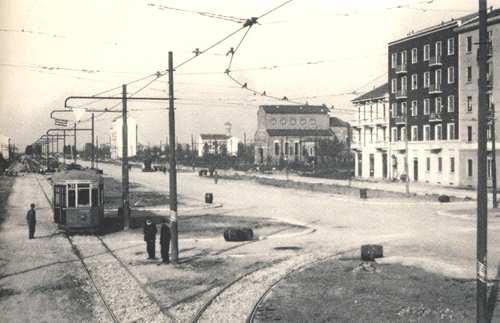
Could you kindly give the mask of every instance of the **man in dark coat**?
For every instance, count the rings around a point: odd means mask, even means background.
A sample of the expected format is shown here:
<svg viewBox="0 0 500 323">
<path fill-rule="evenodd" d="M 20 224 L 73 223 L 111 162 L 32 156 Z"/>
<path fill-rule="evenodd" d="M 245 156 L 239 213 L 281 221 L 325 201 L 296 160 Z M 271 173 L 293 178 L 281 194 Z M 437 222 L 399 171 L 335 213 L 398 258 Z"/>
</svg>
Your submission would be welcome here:
<svg viewBox="0 0 500 323">
<path fill-rule="evenodd" d="M 34 239 L 35 230 L 36 224 L 36 216 L 35 205 L 33 202 L 30 206 L 30 210 L 28 211 L 26 216 L 27 222 L 29 229 L 29 239 Z"/>
<path fill-rule="evenodd" d="M 157 230 L 156 225 L 149 219 L 147 219 L 144 228 L 144 239 L 147 245 L 148 260 L 149 259 L 155 259 L 155 245 Z"/>
<path fill-rule="evenodd" d="M 160 234 L 160 239 L 161 253 L 162 261 L 167 264 L 169 263 L 169 250 L 170 246 L 171 234 L 169 226 L 164 222 L 162 223 Z"/>
</svg>

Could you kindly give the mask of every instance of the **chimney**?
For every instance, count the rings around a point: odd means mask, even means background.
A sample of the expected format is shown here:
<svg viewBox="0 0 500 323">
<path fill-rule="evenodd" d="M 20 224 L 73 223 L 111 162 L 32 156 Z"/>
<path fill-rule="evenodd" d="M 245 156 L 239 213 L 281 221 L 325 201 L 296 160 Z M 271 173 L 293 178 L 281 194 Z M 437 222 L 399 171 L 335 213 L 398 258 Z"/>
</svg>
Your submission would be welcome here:
<svg viewBox="0 0 500 323">
<path fill-rule="evenodd" d="M 231 134 L 231 132 L 232 124 L 230 122 L 226 122 L 224 125 L 225 127 L 226 135 L 229 137 L 233 136 Z"/>
</svg>

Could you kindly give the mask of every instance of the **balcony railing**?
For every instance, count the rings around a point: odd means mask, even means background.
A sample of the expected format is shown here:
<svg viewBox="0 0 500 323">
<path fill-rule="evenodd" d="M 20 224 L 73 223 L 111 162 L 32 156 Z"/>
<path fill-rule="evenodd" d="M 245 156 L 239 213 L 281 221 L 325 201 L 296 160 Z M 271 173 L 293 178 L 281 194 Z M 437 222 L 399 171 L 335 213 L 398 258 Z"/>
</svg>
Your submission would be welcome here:
<svg viewBox="0 0 500 323">
<path fill-rule="evenodd" d="M 442 59 L 441 55 L 436 55 L 438 56 L 434 56 L 430 57 L 429 64 L 429 66 L 441 66 L 442 64 Z"/>
<path fill-rule="evenodd" d="M 394 117 L 394 123 L 397 124 L 406 124 L 406 117 L 403 115 L 399 115 Z"/>
<path fill-rule="evenodd" d="M 435 84 L 431 84 L 429 87 L 429 94 L 440 94 L 442 93 L 441 84 L 439 83 Z"/>
<path fill-rule="evenodd" d="M 486 81 L 486 85 L 489 91 L 490 90 L 493 88 L 493 82 L 494 78 L 493 77 L 493 72 L 492 74 L 491 72 L 487 74 Z"/>
<path fill-rule="evenodd" d="M 400 64 L 396 66 L 396 74 L 403 74 L 407 73 L 407 64 Z"/>
<path fill-rule="evenodd" d="M 432 122 L 438 122 L 442 121 L 442 117 L 441 112 L 433 112 L 435 113 L 431 113 L 429 117 L 429 121 Z"/>
<path fill-rule="evenodd" d="M 403 89 L 397 91 L 395 97 L 396 95 L 396 99 L 406 99 L 407 97 L 407 90 Z"/>
</svg>

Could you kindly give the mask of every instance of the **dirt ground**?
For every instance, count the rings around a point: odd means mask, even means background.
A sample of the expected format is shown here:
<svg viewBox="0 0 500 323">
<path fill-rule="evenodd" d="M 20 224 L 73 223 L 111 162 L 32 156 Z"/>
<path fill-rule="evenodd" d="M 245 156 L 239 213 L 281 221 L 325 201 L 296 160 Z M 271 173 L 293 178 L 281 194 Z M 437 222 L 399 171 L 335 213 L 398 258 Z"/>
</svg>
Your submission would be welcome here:
<svg viewBox="0 0 500 323">
<path fill-rule="evenodd" d="M 0 178 L 0 224 L 5 220 L 6 212 L 7 200 L 12 190 L 12 186 L 14 182 L 14 177 L 9 177 L 3 176 L 1 177 Z"/>
<path fill-rule="evenodd" d="M 308 321 L 321 322 L 432 322 L 471 322 L 475 320 L 475 281 L 452 279 L 441 275 L 430 273 L 418 268 L 399 265 L 380 264 L 357 260 L 351 258 L 324 262 L 292 274 L 286 278 L 274 288 L 259 308 L 255 322 L 281 321 L 286 322 L 304 322 Z"/>
</svg>

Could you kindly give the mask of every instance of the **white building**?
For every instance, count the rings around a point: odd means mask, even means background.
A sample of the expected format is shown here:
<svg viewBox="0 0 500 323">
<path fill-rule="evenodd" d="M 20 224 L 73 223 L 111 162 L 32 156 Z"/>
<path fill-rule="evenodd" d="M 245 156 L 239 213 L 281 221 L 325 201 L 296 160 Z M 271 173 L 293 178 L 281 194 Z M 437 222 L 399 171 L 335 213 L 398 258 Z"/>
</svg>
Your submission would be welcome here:
<svg viewBox="0 0 500 323">
<path fill-rule="evenodd" d="M 112 124 L 111 131 L 111 159 L 118 159 L 122 158 L 123 145 L 122 126 L 122 118 L 120 117 L 114 120 Z M 127 118 L 128 138 L 128 156 L 131 157 L 136 155 L 137 151 L 137 128 L 138 126 L 136 120 L 130 117 Z"/>
<path fill-rule="evenodd" d="M 389 127 L 389 102 L 388 84 L 386 83 L 356 98 L 352 101 L 357 113 L 357 117 L 352 123 L 352 142 L 351 147 L 354 152 L 355 160 L 355 176 L 362 178 L 390 178 L 396 174 L 392 174 L 391 151 L 388 131 Z"/>
<path fill-rule="evenodd" d="M 5 136 L 0 134 L 0 153 L 4 159 L 8 160 L 9 159 L 10 149 L 10 137 Z"/>
</svg>

